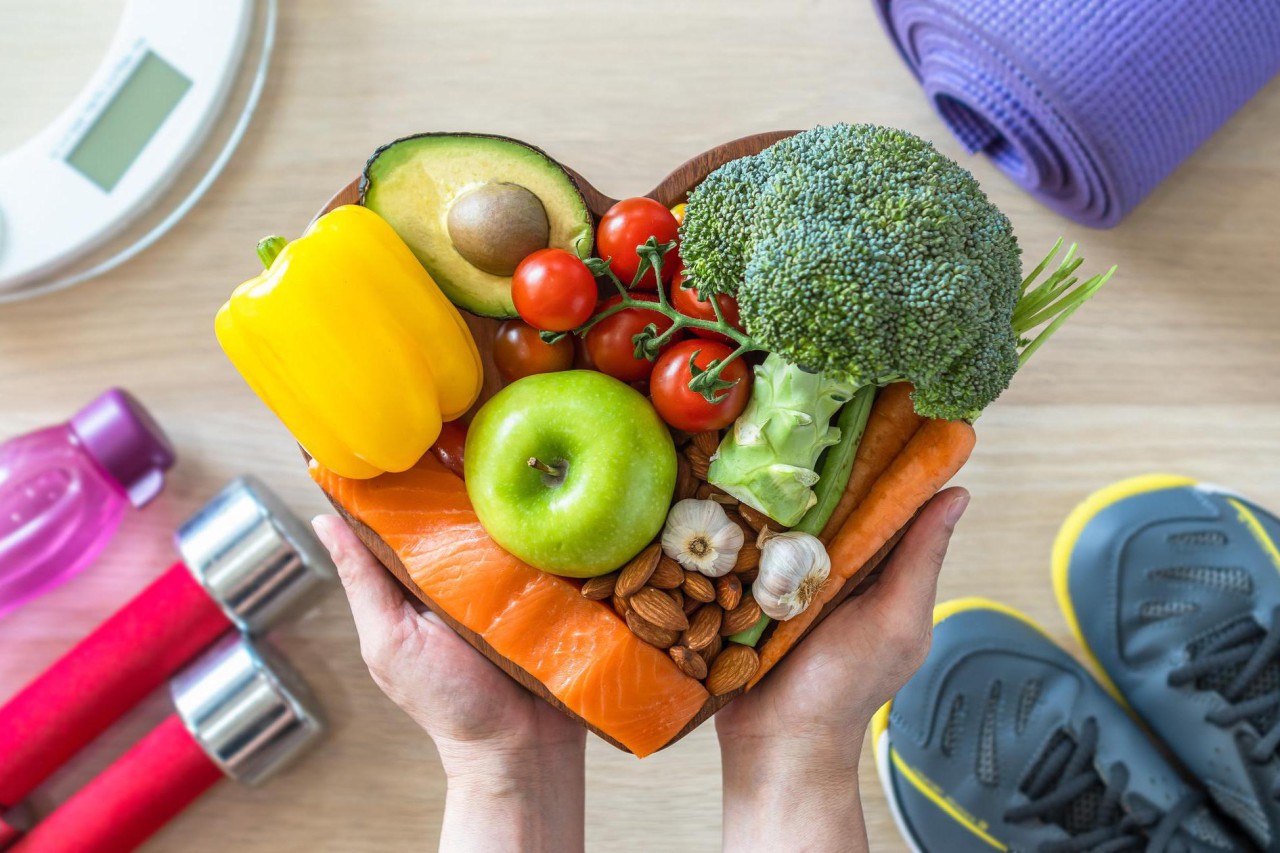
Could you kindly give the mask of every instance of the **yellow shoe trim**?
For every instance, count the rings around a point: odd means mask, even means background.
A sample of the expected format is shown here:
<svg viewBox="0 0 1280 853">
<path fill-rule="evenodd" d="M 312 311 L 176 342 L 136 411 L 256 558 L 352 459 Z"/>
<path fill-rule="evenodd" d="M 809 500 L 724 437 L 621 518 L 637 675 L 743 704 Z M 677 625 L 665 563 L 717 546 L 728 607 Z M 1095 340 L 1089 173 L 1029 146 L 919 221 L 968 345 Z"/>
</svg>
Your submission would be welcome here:
<svg viewBox="0 0 1280 853">
<path fill-rule="evenodd" d="M 1268 534 L 1255 514 L 1241 501 L 1233 497 L 1225 498 L 1236 509 L 1239 520 L 1244 524 L 1271 559 L 1276 569 L 1280 572 L 1280 551 L 1274 541 Z"/>
<path fill-rule="evenodd" d="M 1100 682 L 1117 701 L 1129 711 L 1129 706 L 1085 640 L 1069 593 L 1068 576 L 1071 556 L 1085 528 L 1092 519 L 1109 507 L 1125 499 L 1146 493 L 1197 485 L 1195 480 L 1182 476 L 1166 474 L 1150 474 L 1123 480 L 1095 492 L 1078 505 L 1069 515 L 1056 537 L 1052 554 L 1052 574 L 1055 596 L 1071 632 L 1091 664 Z"/>
<path fill-rule="evenodd" d="M 937 605 L 933 613 L 933 624 L 936 626 L 946 619 L 963 612 L 975 610 L 991 610 L 1013 618 L 1025 624 L 1044 636 L 1048 637 L 1047 632 L 1030 617 L 1010 606 L 980 596 L 970 596 L 951 600 Z"/>
<path fill-rule="evenodd" d="M 894 766 L 912 786 L 963 827 L 996 850 L 1007 851 L 1008 847 L 986 831 L 987 825 L 970 814 L 943 793 L 938 785 L 909 766 L 890 745 L 889 750 L 891 760 Z"/>
</svg>

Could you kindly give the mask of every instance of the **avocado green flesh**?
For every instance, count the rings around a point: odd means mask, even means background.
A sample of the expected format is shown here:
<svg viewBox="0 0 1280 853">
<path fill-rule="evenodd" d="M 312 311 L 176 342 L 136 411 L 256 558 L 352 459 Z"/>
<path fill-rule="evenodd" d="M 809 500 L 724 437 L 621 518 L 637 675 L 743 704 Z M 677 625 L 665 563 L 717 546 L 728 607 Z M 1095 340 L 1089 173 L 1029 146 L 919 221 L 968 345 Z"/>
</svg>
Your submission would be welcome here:
<svg viewBox="0 0 1280 853">
<path fill-rule="evenodd" d="M 445 294 L 459 307 L 483 316 L 503 318 L 516 316 L 511 294 L 511 278 L 483 271 L 458 253 L 449 235 L 448 218 L 453 202 L 473 189 L 493 182 L 515 184 L 529 190 L 543 203 L 550 227 L 549 245 L 587 257 L 592 247 L 592 217 L 580 192 L 565 170 L 538 150 L 506 138 L 447 134 L 427 134 L 396 141 L 375 152 L 365 169 L 360 202 L 384 218 L 402 237 Z"/>
</svg>

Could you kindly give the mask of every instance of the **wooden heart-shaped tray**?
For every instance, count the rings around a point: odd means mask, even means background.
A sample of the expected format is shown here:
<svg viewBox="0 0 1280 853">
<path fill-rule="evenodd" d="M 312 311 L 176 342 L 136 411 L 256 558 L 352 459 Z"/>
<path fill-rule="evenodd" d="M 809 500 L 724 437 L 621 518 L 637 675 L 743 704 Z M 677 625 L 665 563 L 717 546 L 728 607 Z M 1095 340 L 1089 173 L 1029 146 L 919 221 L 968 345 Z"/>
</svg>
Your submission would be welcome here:
<svg viewBox="0 0 1280 853">
<path fill-rule="evenodd" d="M 568 708 L 540 681 L 524 669 L 498 652 L 479 634 L 469 629 L 433 600 L 415 583 L 411 574 L 395 551 L 375 531 L 355 517 L 333 495 L 327 495 L 334 507 L 372 552 L 408 591 L 499 667 L 531 691 L 576 719 L 599 736 L 623 750 L 628 748 Z M 684 201 L 690 191 L 715 169 L 732 160 L 757 153 L 777 141 L 795 133 L 783 131 L 756 134 L 718 146 L 688 161 L 666 177 L 646 195 L 669 207 Z M 484 369 L 484 384 L 476 408 L 503 387 L 493 360 L 492 343 L 500 321 L 463 313 L 479 347 Z M 900 532 L 844 584 L 843 588 L 829 601 L 813 624 L 817 624 L 850 595 L 855 594 L 874 579 L 871 575 L 900 538 Z M 564 167 L 576 183 L 596 222 L 616 201 L 598 190 L 570 168 Z M 668 746 L 704 722 L 746 688 L 710 698 L 684 727 L 663 745 Z M 339 206 L 359 203 L 359 182 L 358 178 L 335 194 L 317 217 Z"/>
</svg>

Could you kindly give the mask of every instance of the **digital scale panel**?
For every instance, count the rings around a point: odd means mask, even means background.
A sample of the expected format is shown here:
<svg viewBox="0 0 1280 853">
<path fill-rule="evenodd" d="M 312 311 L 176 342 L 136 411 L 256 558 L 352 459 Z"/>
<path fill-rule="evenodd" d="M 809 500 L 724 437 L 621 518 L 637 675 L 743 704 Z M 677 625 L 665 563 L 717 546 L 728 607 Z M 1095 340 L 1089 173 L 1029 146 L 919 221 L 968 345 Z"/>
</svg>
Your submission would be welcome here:
<svg viewBox="0 0 1280 853">
<path fill-rule="evenodd" d="M 221 170 L 243 134 L 261 92 L 274 35 L 276 0 L 129 0 L 105 58 L 82 91 L 56 120 L 20 147 L 0 156 L 0 301 L 12 301 L 72 285 L 113 268 L 155 241 L 191 208 Z"/>
</svg>

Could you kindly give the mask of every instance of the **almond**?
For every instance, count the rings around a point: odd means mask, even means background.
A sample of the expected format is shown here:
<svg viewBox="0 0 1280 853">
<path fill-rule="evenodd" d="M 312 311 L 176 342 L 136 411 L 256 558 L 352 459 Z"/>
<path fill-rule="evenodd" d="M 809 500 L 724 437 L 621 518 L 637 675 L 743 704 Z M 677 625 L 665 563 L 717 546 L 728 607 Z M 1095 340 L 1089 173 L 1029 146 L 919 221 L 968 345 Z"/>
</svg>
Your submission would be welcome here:
<svg viewBox="0 0 1280 853">
<path fill-rule="evenodd" d="M 648 583 L 658 564 L 661 554 L 661 546 L 657 542 L 648 546 L 623 567 L 617 581 L 615 589 L 616 594 L 625 598 L 633 595 L 638 592 Z"/>
<path fill-rule="evenodd" d="M 715 586 L 709 578 L 697 572 L 684 571 L 682 589 L 687 597 L 691 597 L 703 603 L 711 602 L 716 599 L 716 593 Z"/>
<path fill-rule="evenodd" d="M 581 593 L 586 599 L 598 601 L 606 599 L 613 595 L 619 574 L 615 572 L 609 574 L 588 579 L 583 585 Z"/>
<path fill-rule="evenodd" d="M 678 589 L 674 589 L 672 590 L 665 590 L 666 594 L 670 596 L 677 606 L 683 612 L 685 600 L 682 590 Z"/>
<path fill-rule="evenodd" d="M 692 438 L 692 444 L 704 453 L 708 458 L 714 455 L 720 443 L 720 435 L 719 431 L 711 430 L 695 433 Z"/>
<path fill-rule="evenodd" d="M 744 586 L 750 586 L 757 578 L 759 571 L 758 567 L 753 568 L 736 573 L 741 580 Z"/>
<path fill-rule="evenodd" d="M 726 508 L 726 511 L 737 506 L 738 500 L 718 487 L 704 482 L 698 489 L 696 497 L 701 500 L 711 500 L 720 504 Z"/>
<path fill-rule="evenodd" d="M 659 648 L 665 649 L 675 644 L 679 638 L 679 632 L 665 629 L 655 625 L 640 617 L 634 612 L 628 612 L 625 618 L 628 628 L 640 639 Z"/>
<path fill-rule="evenodd" d="M 756 624 L 763 613 L 751 594 L 747 594 L 736 608 L 726 611 L 720 627 L 720 635 L 729 636 L 747 630 Z M 633 607 L 635 602 L 632 598 Z"/>
<path fill-rule="evenodd" d="M 690 616 L 703 605 L 703 603 L 691 597 L 686 595 L 682 609 L 686 616 Z"/>
<path fill-rule="evenodd" d="M 719 654 L 723 647 L 723 639 L 717 634 L 706 648 L 699 650 L 698 654 L 704 659 L 709 667 Z"/>
<path fill-rule="evenodd" d="M 744 503 L 739 505 L 738 510 L 742 517 L 751 528 L 757 532 L 766 527 L 776 531 L 781 531 L 786 528 L 762 512 Z"/>
<path fill-rule="evenodd" d="M 707 677 L 708 669 L 706 661 L 696 652 L 683 645 L 673 645 L 667 650 L 670 656 L 683 673 L 690 677 L 700 681 Z"/>
<path fill-rule="evenodd" d="M 710 462 L 710 454 L 705 452 L 694 443 L 686 447 L 684 452 L 687 457 L 690 464 L 693 475 L 699 480 L 706 481 Z"/>
<path fill-rule="evenodd" d="M 704 649 L 719 637 L 723 615 L 723 611 L 716 605 L 709 604 L 700 608 L 692 617 L 689 625 L 680 638 L 681 643 L 696 651 Z"/>
<path fill-rule="evenodd" d="M 696 497 L 700 484 L 693 474 L 691 466 L 687 458 L 682 454 L 677 454 L 677 471 L 674 497 L 675 501 Z"/>
<path fill-rule="evenodd" d="M 706 682 L 706 688 L 713 695 L 718 696 L 726 694 L 738 689 L 746 684 L 759 668 L 759 657 L 754 649 L 743 644 L 729 643 L 715 659 L 710 667 Z"/>
<path fill-rule="evenodd" d="M 743 591 L 742 582 L 738 575 L 728 574 L 717 579 L 715 586 L 715 601 L 726 611 L 733 611 L 741 602 Z"/>
<path fill-rule="evenodd" d="M 736 573 L 741 573 L 746 571 L 755 569 L 759 566 L 760 556 L 759 549 L 754 541 L 749 538 L 739 551 L 738 556 L 732 571 Z"/>
<path fill-rule="evenodd" d="M 679 563 L 669 557 L 664 555 L 659 561 L 657 566 L 648 581 L 648 585 L 663 589 L 674 589 L 680 587 L 684 580 L 684 572 Z"/>
<path fill-rule="evenodd" d="M 683 611 L 667 593 L 651 587 L 646 587 L 630 597 L 628 603 L 635 614 L 658 627 L 678 632 L 689 628 L 689 622 Z"/>
<path fill-rule="evenodd" d="M 612 597 L 612 603 L 615 610 L 620 617 L 624 617 L 631 609 L 626 599 L 619 595 L 615 592 Z"/>
</svg>

